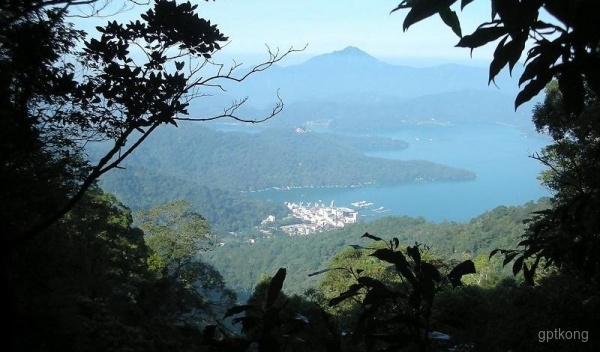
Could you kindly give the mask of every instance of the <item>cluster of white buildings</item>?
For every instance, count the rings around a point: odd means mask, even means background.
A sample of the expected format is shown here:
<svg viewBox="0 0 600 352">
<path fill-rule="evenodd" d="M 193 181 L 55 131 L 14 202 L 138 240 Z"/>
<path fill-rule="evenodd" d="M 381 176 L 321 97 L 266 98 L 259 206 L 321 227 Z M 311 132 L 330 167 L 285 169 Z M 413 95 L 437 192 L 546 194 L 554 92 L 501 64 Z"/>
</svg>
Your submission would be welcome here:
<svg viewBox="0 0 600 352">
<path fill-rule="evenodd" d="M 321 203 L 317 203 L 313 204 L 309 203 L 305 205 L 302 203 L 286 203 L 286 205 L 294 217 L 301 219 L 303 223 L 294 225 L 282 226 L 281 230 L 290 235 L 307 235 L 312 233 L 325 231 L 330 229 L 343 227 L 347 224 L 356 223 L 358 220 L 358 213 L 353 209 L 342 207 L 334 207 L 332 202 L 330 206 L 326 206 Z"/>
</svg>

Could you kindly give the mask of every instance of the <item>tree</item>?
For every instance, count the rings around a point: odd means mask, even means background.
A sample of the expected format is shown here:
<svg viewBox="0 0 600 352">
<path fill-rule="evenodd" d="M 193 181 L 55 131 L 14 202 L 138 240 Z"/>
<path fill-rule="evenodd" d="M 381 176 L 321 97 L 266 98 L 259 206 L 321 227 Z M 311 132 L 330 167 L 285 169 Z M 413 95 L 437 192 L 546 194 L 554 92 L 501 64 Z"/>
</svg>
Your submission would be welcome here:
<svg viewBox="0 0 600 352">
<path fill-rule="evenodd" d="M 210 265 L 202 261 L 201 253 L 208 250 L 214 246 L 215 237 L 210 231 L 210 225 L 202 216 L 194 211 L 190 203 L 186 201 L 176 201 L 171 203 L 157 206 L 150 209 L 134 213 L 135 224 L 145 233 L 145 241 L 150 251 L 147 260 L 148 268 L 171 287 L 178 289 L 169 291 L 180 297 L 168 300 L 181 303 L 163 309 L 178 321 L 184 321 L 198 325 L 212 319 L 235 301 L 235 294 L 227 288 L 223 279 L 219 272 Z"/>
<path fill-rule="evenodd" d="M 241 324 L 247 345 L 257 348 L 261 351 L 300 351 L 304 350 L 317 351 L 341 351 L 340 334 L 332 316 L 324 312 L 322 308 L 300 296 L 287 296 L 282 290 L 286 275 L 286 269 L 281 267 L 273 277 L 263 275 L 246 304 L 232 307 L 224 314 L 224 319 L 232 317 L 232 324 Z M 242 313 L 246 313 L 243 316 L 236 316 Z"/>
<path fill-rule="evenodd" d="M 0 70 L 0 92 L 2 96 L 2 173 L 3 221 L 6 225 L 3 240 L 3 248 L 33 238 L 65 215 L 101 175 L 117 167 L 128 156 L 160 125 L 169 124 L 177 125 L 178 121 L 205 121 L 228 117 L 241 121 L 255 123 L 275 116 L 283 107 L 282 100 L 278 101 L 269 115 L 255 119 L 239 117 L 238 111 L 247 98 L 235 102 L 216 116 L 188 116 L 187 106 L 194 99 L 209 96 L 212 89 L 223 90 L 226 82 L 240 82 L 255 73 L 265 70 L 295 50 L 270 51 L 267 61 L 241 72 L 237 63 L 229 66 L 215 62 L 212 58 L 227 39 L 215 25 L 197 15 L 195 5 L 167 0 L 157 0 L 139 19 L 125 24 L 112 21 L 97 28 L 100 38 L 88 38 L 69 21 L 68 14 L 85 5 L 100 5 L 93 8 L 91 15 L 97 14 L 104 0 L 28 0 L 3 2 L 0 19 Z M 95 165 L 85 162 L 84 149 L 87 142 L 102 141 L 110 147 Z"/>
<path fill-rule="evenodd" d="M 563 96 L 563 105 L 568 112 L 580 113 L 584 108 L 584 79 L 596 95 L 600 95 L 600 31 L 597 25 L 599 18 L 596 8 L 597 3 L 593 0 L 570 1 L 558 0 L 491 0 L 491 19 L 481 24 L 472 34 L 463 37 L 458 14 L 451 7 L 459 2 L 456 0 L 404 0 L 392 12 L 404 9 L 409 9 L 403 24 L 404 30 L 421 21 L 437 14 L 452 30 L 460 39 L 455 46 L 474 49 L 499 40 L 489 67 L 489 82 L 491 83 L 501 70 L 507 66 L 511 72 L 523 55 L 526 46 L 531 45 L 526 54 L 525 69 L 519 80 L 519 85 L 526 84 L 515 99 L 515 108 L 537 95 L 554 78 L 558 80 L 559 89 Z M 542 11 L 550 14 L 554 20 L 548 22 L 539 18 Z M 461 11 L 475 0 L 460 0 Z"/>
<path fill-rule="evenodd" d="M 388 264 L 390 269 L 384 276 L 383 280 L 370 276 L 362 269 L 335 267 L 316 272 L 311 275 L 340 270 L 349 272 L 356 281 L 337 296 L 329 300 L 329 307 L 336 306 L 347 300 L 355 300 L 360 306 L 360 311 L 352 333 L 352 344 L 367 350 L 404 350 L 412 347 L 423 352 L 429 349 L 430 341 L 435 338 L 431 329 L 434 324 L 431 318 L 434 305 L 434 298 L 444 287 L 450 284 L 454 287 L 462 285 L 461 277 L 475 272 L 474 263 L 470 260 L 463 261 L 443 275 L 440 270 L 442 266 L 432 260 L 425 259 L 423 246 L 417 243 L 413 246 L 408 246 L 405 251 L 399 250 L 400 241 L 395 237 L 387 243 L 382 238 L 366 233 L 362 236 L 387 245 L 383 248 L 355 246 L 361 250 L 375 250 L 368 255 Z M 390 280 L 386 277 L 393 273 L 397 278 Z"/>
<path fill-rule="evenodd" d="M 600 183 L 598 177 L 600 170 L 600 101 L 592 90 L 586 85 L 584 107 L 580 115 L 569 114 L 562 109 L 563 96 L 559 89 L 557 82 L 552 82 L 546 90 L 546 97 L 543 103 L 535 106 L 533 119 L 539 131 L 544 131 L 552 136 L 555 142 L 544 149 L 534 157 L 550 168 L 541 175 L 542 182 L 555 193 L 550 209 L 536 213 L 529 222 L 519 250 L 504 252 L 508 258 L 516 258 L 512 268 L 515 273 L 523 270 L 526 279 L 532 283 L 537 268 L 541 262 L 545 267 L 553 264 L 574 275 L 597 284 L 600 273 L 600 222 L 597 215 L 600 211 Z"/>
<path fill-rule="evenodd" d="M 483 23 L 470 35 L 462 36 L 458 15 L 450 7 L 458 1 L 415 0 L 401 2 L 392 12 L 403 9 L 409 9 L 403 25 L 405 30 L 415 23 L 437 14 L 461 38 L 456 46 L 474 49 L 498 40 L 489 72 L 490 83 L 507 64 L 510 72 L 520 59 L 527 45 L 531 45 L 525 57 L 525 68 L 518 82 L 525 85 L 514 101 L 516 107 L 529 100 L 547 87 L 545 101 L 535 107 L 533 120 L 538 130 L 550 134 L 555 142 L 540 154 L 533 156 L 551 169 L 542 174 L 542 182 L 556 193 L 550 209 L 535 213 L 517 250 L 496 249 L 492 253 L 504 253 L 504 266 L 513 261 L 513 274 L 522 271 L 527 282 L 533 284 L 535 272 L 540 264 L 547 266 L 554 264 L 580 277 L 597 282 L 600 273 L 599 242 L 600 225 L 596 215 L 600 210 L 600 185 L 597 180 L 600 164 L 598 160 L 600 131 L 600 30 L 597 24 L 599 19 L 594 0 L 569 1 L 553 0 L 491 0 L 491 20 Z M 549 14 L 552 18 L 549 22 L 540 18 L 541 11 Z M 461 0 L 461 10 L 474 0 Z"/>
<path fill-rule="evenodd" d="M 3 299 L 2 305 L 10 305 L 10 314 L 3 314 L 2 345 L 12 351 L 43 350 L 89 350 L 93 346 L 101 350 L 114 343 L 124 350 L 138 343 L 136 329 L 144 330 L 156 315 L 145 311 L 141 298 L 146 286 L 154 281 L 145 263 L 148 252 L 141 231 L 132 227 L 131 212 L 111 196 L 94 187 L 88 192 L 71 212 L 48 231 L 47 235 L 32 243 L 19 253 L 4 259 L 12 269 L 6 278 L 8 283 L 4 293 L 14 295 L 10 301 Z M 139 320 L 142 315 L 146 321 Z M 122 332 L 116 336 L 117 330 Z"/>
<path fill-rule="evenodd" d="M 110 7 L 111 0 L 9 0 L 0 2 L 0 208 L 2 262 L 0 266 L 0 278 L 9 287 L 0 294 L 0 315 L 5 320 L 3 326 L 13 327 L 0 333 L 0 345 L 13 346 L 14 323 L 28 318 L 27 304 L 34 300 L 23 287 L 36 282 L 35 267 L 44 260 L 48 270 L 59 264 L 52 255 L 31 256 L 42 243 L 55 245 L 58 253 L 65 253 L 67 260 L 76 258 L 80 252 L 58 251 L 69 247 L 72 231 L 61 231 L 68 218 L 82 217 L 81 228 L 73 225 L 89 242 L 102 241 L 104 232 L 85 226 L 87 220 L 98 215 L 96 207 L 87 208 L 91 214 L 76 213 L 75 206 L 93 189 L 98 178 L 121 163 L 159 126 L 184 120 L 203 121 L 226 117 L 247 122 L 260 122 L 277 114 L 284 106 L 279 99 L 271 113 L 261 118 L 242 118 L 237 112 L 247 99 L 235 102 L 216 116 L 188 116 L 187 106 L 194 99 L 210 96 L 210 89 L 224 89 L 225 82 L 239 82 L 256 73 L 265 70 L 295 50 L 270 51 L 266 62 L 241 71 L 238 63 L 228 66 L 214 61 L 212 57 L 227 39 L 216 26 L 198 16 L 194 5 L 167 0 L 158 0 L 137 20 L 126 23 L 110 22 L 97 28 L 99 38 L 90 38 L 72 23 L 69 16 L 94 17 Z M 108 150 L 95 164 L 86 160 L 85 144 L 103 141 Z M 113 252 L 115 258 L 99 255 L 98 260 L 110 262 L 90 265 L 94 268 L 113 265 L 112 260 L 127 259 L 129 246 Z M 140 4 L 137 0 L 124 0 L 117 3 L 133 6 Z M 70 279 L 76 282 L 80 274 L 71 271 Z M 43 287 L 29 287 L 40 291 Z"/>
</svg>

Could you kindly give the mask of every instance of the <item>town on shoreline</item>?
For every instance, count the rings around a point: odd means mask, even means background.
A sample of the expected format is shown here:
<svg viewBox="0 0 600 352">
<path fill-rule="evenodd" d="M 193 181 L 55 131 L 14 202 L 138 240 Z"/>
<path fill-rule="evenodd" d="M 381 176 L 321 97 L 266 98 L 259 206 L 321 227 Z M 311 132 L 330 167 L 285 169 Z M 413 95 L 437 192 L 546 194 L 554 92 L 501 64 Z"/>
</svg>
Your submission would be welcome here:
<svg viewBox="0 0 600 352">
<path fill-rule="evenodd" d="M 280 227 L 281 230 L 289 235 L 307 235 L 317 232 L 321 232 L 336 228 L 340 228 L 346 225 L 358 222 L 359 214 L 353 209 L 345 207 L 335 207 L 332 200 L 331 204 L 327 206 L 322 203 L 299 203 L 285 202 L 293 217 L 303 220 L 301 224 L 288 225 Z"/>
</svg>

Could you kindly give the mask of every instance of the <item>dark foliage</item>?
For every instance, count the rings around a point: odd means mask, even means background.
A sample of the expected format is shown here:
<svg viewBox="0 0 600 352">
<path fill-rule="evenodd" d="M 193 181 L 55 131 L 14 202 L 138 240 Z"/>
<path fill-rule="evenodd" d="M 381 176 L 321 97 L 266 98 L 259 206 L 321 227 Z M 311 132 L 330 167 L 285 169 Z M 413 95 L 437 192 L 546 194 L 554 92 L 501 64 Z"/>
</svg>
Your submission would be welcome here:
<svg viewBox="0 0 600 352">
<path fill-rule="evenodd" d="M 455 4 L 459 4 L 457 0 L 417 0 L 413 1 L 402 1 L 393 11 L 408 9 L 403 25 L 404 30 L 421 21 L 438 14 L 443 21 L 460 39 L 456 46 L 474 49 L 499 40 L 489 67 L 489 78 L 490 84 L 501 70 L 507 66 L 511 72 L 524 53 L 527 45 L 525 69 L 519 80 L 519 85 L 525 84 L 515 101 L 515 107 L 527 102 L 543 90 L 553 78 L 558 79 L 560 92 L 564 95 L 563 105 L 566 111 L 578 114 L 584 109 L 584 80 L 588 83 L 592 91 L 600 96 L 600 54 L 598 50 L 600 42 L 600 31 L 598 27 L 598 14 L 595 0 L 572 1 L 556 0 L 545 1 L 539 0 L 491 0 L 491 19 L 481 24 L 472 34 L 462 36 L 459 16 L 450 7 Z M 543 11 L 553 16 L 554 20 L 550 22 L 543 20 L 540 15 Z M 461 10 L 473 2 L 473 0 L 460 0 Z"/>
<path fill-rule="evenodd" d="M 450 283 L 453 287 L 462 286 L 461 277 L 475 272 L 475 265 L 470 259 L 455 266 L 447 274 L 443 275 L 437 265 L 422 258 L 422 245 L 407 246 L 404 252 L 398 249 L 400 241 L 394 237 L 385 248 L 377 249 L 369 255 L 392 265 L 396 275 L 400 278 L 399 283 L 392 286 L 387 282 L 363 274 L 363 269 L 345 268 L 336 268 L 318 272 L 321 273 L 331 270 L 348 270 L 357 282 L 328 302 L 329 306 L 335 306 L 348 299 L 355 299 L 360 305 L 361 309 L 352 333 L 352 344 L 366 350 L 399 350 L 413 346 L 420 351 L 428 350 L 433 332 L 431 318 L 435 295 Z M 365 233 L 362 237 L 366 237 L 375 241 L 384 241 L 382 238 Z"/>
</svg>

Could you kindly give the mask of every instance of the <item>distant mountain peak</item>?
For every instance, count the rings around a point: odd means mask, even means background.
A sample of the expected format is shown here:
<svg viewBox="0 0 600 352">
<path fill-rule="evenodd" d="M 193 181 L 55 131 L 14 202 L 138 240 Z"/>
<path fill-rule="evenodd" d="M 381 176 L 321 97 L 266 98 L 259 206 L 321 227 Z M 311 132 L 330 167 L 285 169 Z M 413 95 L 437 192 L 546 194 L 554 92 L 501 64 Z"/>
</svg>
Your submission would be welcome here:
<svg viewBox="0 0 600 352">
<path fill-rule="evenodd" d="M 339 51 L 335 51 L 331 54 L 336 55 L 346 55 L 361 56 L 372 57 L 369 54 L 354 46 L 349 46 Z"/>
<path fill-rule="evenodd" d="M 323 64 L 329 65 L 333 65 L 348 64 L 353 66 L 357 65 L 374 64 L 378 64 L 382 63 L 379 60 L 360 49 L 354 46 L 348 46 L 341 50 L 336 51 L 316 56 L 306 62 L 317 62 Z"/>
</svg>

